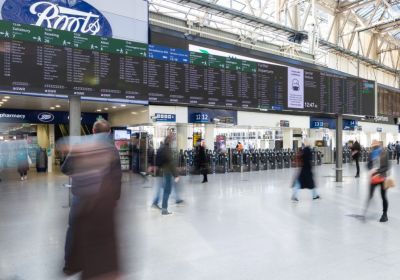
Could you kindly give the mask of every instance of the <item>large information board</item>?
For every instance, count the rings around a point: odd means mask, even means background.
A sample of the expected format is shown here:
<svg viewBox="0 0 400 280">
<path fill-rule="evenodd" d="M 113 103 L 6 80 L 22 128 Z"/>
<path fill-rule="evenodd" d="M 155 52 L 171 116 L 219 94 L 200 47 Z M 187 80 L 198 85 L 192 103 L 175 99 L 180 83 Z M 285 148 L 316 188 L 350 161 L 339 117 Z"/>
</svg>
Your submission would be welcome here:
<svg viewBox="0 0 400 280">
<path fill-rule="evenodd" d="M 338 113 L 353 115 L 375 115 L 374 82 L 346 76 L 336 75 L 325 72 L 243 60 L 200 53 L 154 45 L 149 45 L 110 38 L 106 38 L 2 21 L 0 22 L 0 91 L 24 93 L 38 93 L 51 96 L 64 95 L 74 95 L 113 99 L 123 99 L 139 103 L 196 105 L 239 109 L 270 110 L 282 111 L 287 110 L 309 112 Z"/>
<path fill-rule="evenodd" d="M 395 117 L 400 117 L 400 90 L 394 88 L 381 85 L 379 85 L 378 88 L 378 114 L 381 115 Z"/>
</svg>

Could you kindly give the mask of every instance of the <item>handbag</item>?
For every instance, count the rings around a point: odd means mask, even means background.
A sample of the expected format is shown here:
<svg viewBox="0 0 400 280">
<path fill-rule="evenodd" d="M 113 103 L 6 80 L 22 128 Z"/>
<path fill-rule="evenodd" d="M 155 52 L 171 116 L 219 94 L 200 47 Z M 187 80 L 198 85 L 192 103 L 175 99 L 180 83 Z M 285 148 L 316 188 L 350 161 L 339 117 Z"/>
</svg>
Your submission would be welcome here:
<svg viewBox="0 0 400 280">
<path fill-rule="evenodd" d="M 371 184 L 373 185 L 377 185 L 383 183 L 385 180 L 386 179 L 382 176 L 378 174 L 376 174 L 372 176 L 371 179 Z"/>
<path fill-rule="evenodd" d="M 27 164 L 32 165 L 32 161 L 29 155 L 27 156 L 28 162 L 29 163 Z"/>
<path fill-rule="evenodd" d="M 395 187 L 395 182 L 393 178 L 394 177 L 388 177 L 385 181 L 384 185 L 384 189 L 387 189 Z"/>
</svg>

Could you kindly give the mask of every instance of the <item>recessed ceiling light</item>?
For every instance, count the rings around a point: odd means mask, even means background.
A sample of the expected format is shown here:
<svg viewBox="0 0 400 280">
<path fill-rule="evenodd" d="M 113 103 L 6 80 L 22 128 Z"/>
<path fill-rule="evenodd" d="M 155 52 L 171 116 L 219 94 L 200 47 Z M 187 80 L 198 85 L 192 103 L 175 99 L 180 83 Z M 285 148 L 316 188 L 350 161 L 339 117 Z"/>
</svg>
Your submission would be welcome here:
<svg viewBox="0 0 400 280">
<path fill-rule="evenodd" d="M 112 106 L 113 109 L 117 108 L 117 106 Z"/>
<path fill-rule="evenodd" d="M 3 102 L 7 102 L 9 100 L 4 98 L 2 100 Z"/>
<path fill-rule="evenodd" d="M 140 112 L 145 113 L 147 112 L 147 110 L 143 110 Z"/>
<path fill-rule="evenodd" d="M 101 112 L 101 109 L 98 109 L 95 111 L 100 112 Z"/>
<path fill-rule="evenodd" d="M 121 104 L 120 106 L 122 107 L 126 107 L 126 104 Z"/>
<path fill-rule="evenodd" d="M 130 112 L 132 113 L 130 114 L 137 115 L 137 112 Z"/>
<path fill-rule="evenodd" d="M 50 107 L 51 110 L 54 110 L 56 108 L 54 107 Z"/>
<path fill-rule="evenodd" d="M 106 111 L 110 109 L 108 108 L 104 108 L 105 111 L 106 109 Z"/>
<path fill-rule="evenodd" d="M 55 105 L 56 108 L 60 108 L 62 106 L 58 105 Z"/>
<path fill-rule="evenodd" d="M 8 96 L 3 97 L 6 99 L 10 99 L 12 97 Z"/>
</svg>

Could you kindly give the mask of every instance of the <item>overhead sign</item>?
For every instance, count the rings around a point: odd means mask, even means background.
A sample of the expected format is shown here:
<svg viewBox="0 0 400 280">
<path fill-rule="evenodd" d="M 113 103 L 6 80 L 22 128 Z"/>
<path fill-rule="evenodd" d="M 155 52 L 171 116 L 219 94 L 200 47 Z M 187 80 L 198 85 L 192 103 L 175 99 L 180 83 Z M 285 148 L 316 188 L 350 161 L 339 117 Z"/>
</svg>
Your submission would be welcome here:
<svg viewBox="0 0 400 280">
<path fill-rule="evenodd" d="M 310 128 L 318 129 L 319 128 L 336 129 L 336 121 L 335 119 L 323 118 L 312 118 L 314 117 L 310 118 Z M 358 121 L 355 120 L 345 119 L 343 121 L 343 130 L 354 130 L 358 125 Z"/>
<path fill-rule="evenodd" d="M 43 124 L 69 124 L 69 113 L 67 112 L 54 111 L 52 112 L 44 111 L 24 110 L 0 109 L 0 123 L 20 123 Z M 81 124 L 92 125 L 99 119 L 107 119 L 108 115 L 106 114 L 82 113 L 81 118 Z"/>
<path fill-rule="evenodd" d="M 81 0 L 54 0 L 48 1 L 26 0 L 6 0 L 1 9 L 2 19 L 13 22 L 34 25 L 49 28 L 100 36 L 107 37 L 112 37 L 112 29 L 110 24 L 104 15 L 94 7 L 85 1 Z"/>
<path fill-rule="evenodd" d="M 189 107 L 188 110 L 188 122 L 191 123 L 216 123 L 233 124 L 237 124 L 237 111 L 227 110 L 201 108 Z"/>
<path fill-rule="evenodd" d="M 280 120 L 280 127 L 290 127 L 290 122 L 287 120 Z"/>
<path fill-rule="evenodd" d="M 176 114 L 170 114 L 156 113 L 154 117 L 154 121 L 157 122 L 176 122 Z"/>
</svg>

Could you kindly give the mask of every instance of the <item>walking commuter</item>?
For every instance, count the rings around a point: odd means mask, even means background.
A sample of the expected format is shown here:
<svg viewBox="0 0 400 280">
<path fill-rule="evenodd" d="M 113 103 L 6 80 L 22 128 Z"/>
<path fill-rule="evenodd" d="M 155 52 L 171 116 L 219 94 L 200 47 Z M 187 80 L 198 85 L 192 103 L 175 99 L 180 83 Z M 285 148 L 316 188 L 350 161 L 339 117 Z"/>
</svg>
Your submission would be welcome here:
<svg viewBox="0 0 400 280">
<path fill-rule="evenodd" d="M 116 202 L 120 199 L 122 173 L 119 153 L 112 142 L 110 136 L 110 124 L 103 119 L 95 123 L 93 127 L 93 135 L 84 138 L 80 143 L 69 147 L 69 153 L 64 162 L 61 169 L 63 173 L 71 177 L 72 204 L 70 209 L 68 227 L 65 246 L 65 265 L 63 270 L 66 275 L 72 275 L 81 271 L 81 279 L 117 279 L 119 267 L 118 262 L 117 237 L 115 226 L 115 212 Z"/>
<path fill-rule="evenodd" d="M 203 180 L 202 183 L 206 183 L 208 182 L 207 173 L 208 175 L 207 157 L 205 143 L 206 142 L 202 141 L 198 149 L 198 154 L 197 158 L 198 162 L 198 167 L 200 172 L 203 176 Z"/>
<path fill-rule="evenodd" d="M 27 176 L 29 168 L 30 162 L 29 164 L 30 159 L 28 153 L 27 143 L 24 140 L 23 142 L 18 144 L 16 154 L 17 166 L 17 170 L 20 176 L 21 180 L 21 181 L 26 180 L 27 180 Z"/>
<path fill-rule="evenodd" d="M 171 214 L 168 210 L 168 203 L 169 197 L 171 193 L 173 185 L 173 181 L 178 184 L 180 178 L 179 178 L 175 163 L 174 162 L 172 153 L 171 149 L 172 139 L 173 141 L 172 135 L 168 135 L 165 139 L 164 143 L 157 152 L 156 159 L 156 164 L 160 169 L 162 173 L 163 178 L 162 179 L 162 184 L 163 192 L 161 212 L 162 215 L 166 215 Z M 152 205 L 154 208 L 158 208 L 158 199 L 159 191 L 154 200 Z M 184 201 L 178 198 L 176 203 L 181 203 Z M 177 195 L 176 188 L 175 190 Z"/>
<path fill-rule="evenodd" d="M 302 166 L 300 172 L 298 176 L 295 180 L 293 186 L 292 201 L 298 201 L 298 193 L 300 189 L 308 189 L 312 190 L 312 196 L 314 200 L 321 199 L 316 189 L 315 183 L 313 178 L 312 165 L 312 151 L 308 141 L 306 140 L 303 148 L 300 154 L 300 158 Z"/>
<path fill-rule="evenodd" d="M 398 140 L 396 143 L 395 150 L 396 154 L 397 164 L 399 164 L 400 154 L 400 143 Z"/>
<path fill-rule="evenodd" d="M 387 191 L 385 188 L 385 181 L 390 167 L 389 164 L 389 158 L 388 153 L 381 145 L 377 140 L 374 140 L 371 146 L 372 149 L 368 161 L 368 169 L 370 170 L 371 176 L 370 181 L 369 194 L 364 214 L 364 218 L 367 211 L 370 202 L 373 197 L 375 189 L 378 185 L 380 187 L 381 197 L 382 198 L 383 212 L 379 222 L 387 222 L 388 220 L 387 213 L 389 204 L 387 197 Z"/>
<path fill-rule="evenodd" d="M 353 144 L 351 148 L 352 153 L 352 157 L 354 161 L 355 159 L 357 172 L 355 177 L 357 178 L 360 177 L 360 171 L 359 160 L 361 151 L 361 147 L 358 141 L 356 140 Z"/>
</svg>

